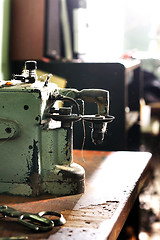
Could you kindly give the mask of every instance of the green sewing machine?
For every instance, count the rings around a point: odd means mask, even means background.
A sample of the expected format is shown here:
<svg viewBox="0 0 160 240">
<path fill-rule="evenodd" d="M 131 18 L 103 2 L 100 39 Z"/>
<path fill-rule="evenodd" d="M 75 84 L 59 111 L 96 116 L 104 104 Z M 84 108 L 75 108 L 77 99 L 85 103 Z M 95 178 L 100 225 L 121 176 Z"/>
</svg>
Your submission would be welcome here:
<svg viewBox="0 0 160 240">
<path fill-rule="evenodd" d="M 73 161 L 73 122 L 82 120 L 90 122 L 91 126 L 91 137 L 94 144 L 100 144 L 103 140 L 106 129 L 108 123 L 115 118 L 109 115 L 109 91 L 98 89 L 86 89 L 79 91 L 75 89 L 59 89 L 56 84 L 49 82 L 49 74 L 44 82 L 39 81 L 36 74 L 37 64 L 35 61 L 26 61 L 24 70 L 21 75 L 14 75 L 12 81 L 0 81 L 0 160 L 1 164 L 0 171 L 0 193 L 15 195 L 34 196 L 45 194 L 50 194 L 58 196 L 68 195 L 80 193 L 84 192 L 85 174 L 84 169 Z M 79 100 L 86 102 L 96 102 L 98 110 L 96 115 L 81 115 L 79 107 Z M 63 106 L 58 106 L 60 101 Z"/>
</svg>

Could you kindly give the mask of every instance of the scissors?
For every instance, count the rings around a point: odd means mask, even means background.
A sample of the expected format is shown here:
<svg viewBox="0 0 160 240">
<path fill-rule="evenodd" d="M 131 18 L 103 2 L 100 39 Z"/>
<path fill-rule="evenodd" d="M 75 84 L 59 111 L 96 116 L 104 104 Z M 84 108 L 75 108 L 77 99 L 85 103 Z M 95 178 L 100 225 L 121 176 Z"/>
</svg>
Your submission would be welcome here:
<svg viewBox="0 0 160 240">
<path fill-rule="evenodd" d="M 66 221 L 62 214 L 52 211 L 42 211 L 36 214 L 32 213 L 24 212 L 19 211 L 6 205 L 0 205 L 0 212 L 4 218 L 5 217 L 18 218 L 18 222 L 32 230 L 37 231 L 47 231 L 51 230 L 54 226 L 60 226 L 66 223 Z M 59 217 L 55 219 L 49 219 L 43 216 L 48 216 L 47 215 Z"/>
</svg>

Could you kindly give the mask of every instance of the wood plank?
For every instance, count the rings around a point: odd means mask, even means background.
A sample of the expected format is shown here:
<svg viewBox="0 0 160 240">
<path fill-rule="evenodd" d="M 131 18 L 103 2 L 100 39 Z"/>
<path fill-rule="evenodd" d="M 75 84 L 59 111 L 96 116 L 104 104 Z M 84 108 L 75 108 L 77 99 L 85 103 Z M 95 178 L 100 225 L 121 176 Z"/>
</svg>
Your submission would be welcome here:
<svg viewBox="0 0 160 240">
<path fill-rule="evenodd" d="M 44 30 L 45 20 L 45 0 L 12 0 L 11 3 L 11 59 L 14 60 L 19 60 L 42 59 L 44 56 L 44 38 L 45 34 Z"/>
<path fill-rule="evenodd" d="M 85 193 L 71 196 L 67 196 L 59 198 L 52 198 L 50 195 L 32 199 L 19 197 L 1 196 L 0 204 L 5 203 L 19 210 L 33 212 L 35 213 L 44 210 L 49 210 L 61 212 L 63 214 L 67 221 L 65 225 L 61 227 L 55 227 L 50 232 L 42 233 L 34 233 L 14 221 L 7 219 L 0 219 L 0 237 L 15 236 L 27 236 L 31 239 L 68 239 L 77 239 L 77 234 L 79 239 L 107 239 L 112 240 L 117 238 L 130 211 L 134 202 L 150 173 L 149 168 L 149 164 L 151 157 L 151 153 L 139 152 L 110 152 L 84 151 L 82 156 L 82 152 L 78 150 L 74 150 L 74 161 L 84 166 L 86 173 L 86 188 Z"/>
</svg>

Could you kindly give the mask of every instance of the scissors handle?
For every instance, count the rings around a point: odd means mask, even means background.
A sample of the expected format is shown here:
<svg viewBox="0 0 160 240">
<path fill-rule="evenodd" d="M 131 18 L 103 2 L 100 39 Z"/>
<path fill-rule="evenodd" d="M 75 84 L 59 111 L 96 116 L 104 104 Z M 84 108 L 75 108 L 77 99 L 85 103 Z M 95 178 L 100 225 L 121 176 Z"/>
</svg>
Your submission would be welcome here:
<svg viewBox="0 0 160 240">
<path fill-rule="evenodd" d="M 44 217 L 42 217 L 37 214 L 33 214 L 27 213 L 29 214 L 25 214 L 21 215 L 18 219 L 18 222 L 35 231 L 47 231 L 51 230 L 54 226 L 54 222 L 53 221 L 48 219 Z"/>
<path fill-rule="evenodd" d="M 38 216 L 43 217 L 49 215 L 47 216 L 51 215 L 49 216 L 55 216 L 59 218 L 54 219 L 50 219 L 54 222 L 54 226 L 61 226 L 65 224 L 66 222 L 66 221 L 62 214 L 59 213 L 54 211 L 42 211 L 38 213 Z"/>
</svg>

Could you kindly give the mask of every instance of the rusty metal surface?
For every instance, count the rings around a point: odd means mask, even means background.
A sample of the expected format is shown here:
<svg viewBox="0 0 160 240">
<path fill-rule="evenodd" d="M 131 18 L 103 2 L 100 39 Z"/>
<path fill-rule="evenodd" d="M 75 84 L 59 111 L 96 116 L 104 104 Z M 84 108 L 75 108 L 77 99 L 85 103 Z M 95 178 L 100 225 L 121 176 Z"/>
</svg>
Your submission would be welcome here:
<svg viewBox="0 0 160 240">
<path fill-rule="evenodd" d="M 49 210 L 61 212 L 66 219 L 66 224 L 61 227 L 55 227 L 50 232 L 42 233 L 34 233 L 19 224 L 11 219 L 0 219 L 0 237 L 17 236 L 27 236 L 31 239 L 47 239 L 52 240 L 56 239 L 60 240 L 65 239 L 107 239 L 111 240 L 116 239 L 122 227 L 135 200 L 145 181 L 149 176 L 149 163 L 152 155 L 148 153 L 128 152 L 112 152 L 84 151 L 74 150 L 74 161 L 78 163 L 84 167 L 86 171 L 86 189 L 84 194 L 69 196 L 58 198 L 54 198 L 50 196 L 44 196 L 36 198 L 13 197 L 9 196 L 1 195 L 0 200 L 0 204 L 6 204 L 19 210 L 27 211 L 35 213 L 44 210 Z"/>
</svg>

